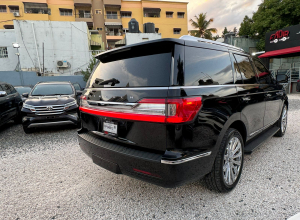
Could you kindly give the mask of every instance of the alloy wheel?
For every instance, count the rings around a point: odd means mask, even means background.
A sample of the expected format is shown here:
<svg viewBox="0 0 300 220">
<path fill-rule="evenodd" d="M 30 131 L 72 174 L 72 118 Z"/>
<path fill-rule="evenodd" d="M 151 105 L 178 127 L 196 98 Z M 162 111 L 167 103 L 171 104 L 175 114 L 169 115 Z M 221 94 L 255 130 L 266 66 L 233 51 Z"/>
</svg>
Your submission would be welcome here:
<svg viewBox="0 0 300 220">
<path fill-rule="evenodd" d="M 287 107 L 285 106 L 282 113 L 281 123 L 281 127 L 282 133 L 284 133 L 286 129 L 287 125 Z"/>
<path fill-rule="evenodd" d="M 242 146 L 241 141 L 236 136 L 232 137 L 228 143 L 224 153 L 223 168 L 223 178 L 225 183 L 230 186 L 230 185 L 234 184 L 239 175 L 242 163 L 243 156 L 242 155 Z"/>
</svg>

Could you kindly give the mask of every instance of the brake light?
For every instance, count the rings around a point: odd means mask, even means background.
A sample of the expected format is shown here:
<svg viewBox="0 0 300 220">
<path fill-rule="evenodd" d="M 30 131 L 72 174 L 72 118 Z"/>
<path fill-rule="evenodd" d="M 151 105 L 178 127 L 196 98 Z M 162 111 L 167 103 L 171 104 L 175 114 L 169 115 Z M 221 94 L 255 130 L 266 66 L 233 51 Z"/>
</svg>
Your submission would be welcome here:
<svg viewBox="0 0 300 220">
<path fill-rule="evenodd" d="M 144 99 L 140 101 L 130 109 L 118 108 L 106 108 L 100 105 L 90 105 L 85 96 L 81 96 L 81 101 L 80 110 L 87 113 L 107 117 L 116 118 L 128 120 L 145 121 L 163 123 L 181 123 L 185 122 L 192 121 L 200 109 L 202 105 L 202 101 L 201 97 L 193 97 L 177 99 Z"/>
</svg>

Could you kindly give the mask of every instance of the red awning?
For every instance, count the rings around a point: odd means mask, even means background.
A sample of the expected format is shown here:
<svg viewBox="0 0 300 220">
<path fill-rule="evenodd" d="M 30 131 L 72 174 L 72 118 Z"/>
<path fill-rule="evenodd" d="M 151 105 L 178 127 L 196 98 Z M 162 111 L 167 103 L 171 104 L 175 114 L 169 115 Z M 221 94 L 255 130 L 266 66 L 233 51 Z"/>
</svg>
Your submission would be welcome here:
<svg viewBox="0 0 300 220">
<path fill-rule="evenodd" d="M 278 50 L 267 52 L 257 57 L 260 57 L 258 58 L 274 57 L 287 54 L 299 53 L 300 51 L 300 46 L 296 47 L 289 48 Z"/>
</svg>

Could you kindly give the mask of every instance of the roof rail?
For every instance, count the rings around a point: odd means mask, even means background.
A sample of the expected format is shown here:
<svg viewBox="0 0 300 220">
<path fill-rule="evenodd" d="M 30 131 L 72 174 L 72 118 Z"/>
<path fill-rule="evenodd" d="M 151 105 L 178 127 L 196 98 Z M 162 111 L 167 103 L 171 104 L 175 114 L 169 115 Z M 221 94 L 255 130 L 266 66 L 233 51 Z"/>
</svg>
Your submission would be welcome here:
<svg viewBox="0 0 300 220">
<path fill-rule="evenodd" d="M 202 38 L 195 37 L 187 35 L 184 35 L 179 38 L 179 39 L 191 41 L 201 42 L 206 43 L 213 44 L 217 45 L 222 46 L 236 50 L 243 51 L 243 52 L 245 51 L 241 48 L 237 47 L 227 44 L 215 41 Z"/>
</svg>

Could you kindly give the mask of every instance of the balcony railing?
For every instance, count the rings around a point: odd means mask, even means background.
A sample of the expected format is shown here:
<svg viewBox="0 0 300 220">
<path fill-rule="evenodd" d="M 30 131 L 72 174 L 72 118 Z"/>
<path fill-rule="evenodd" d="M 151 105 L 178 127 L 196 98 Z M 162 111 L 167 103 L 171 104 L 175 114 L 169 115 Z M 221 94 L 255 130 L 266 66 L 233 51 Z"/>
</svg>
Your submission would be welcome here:
<svg viewBox="0 0 300 220">
<path fill-rule="evenodd" d="M 25 9 L 25 13 L 30 14 L 50 14 L 51 10 L 52 9 L 47 8 L 49 9 L 35 8 L 27 8 L 29 9 Z"/>
<path fill-rule="evenodd" d="M 121 19 L 121 16 L 120 15 L 110 14 L 106 14 L 105 17 L 105 19 Z"/>
<path fill-rule="evenodd" d="M 106 35 L 109 36 L 122 36 L 123 35 L 123 31 L 119 32 L 107 32 Z"/>
<path fill-rule="evenodd" d="M 92 18 L 92 14 L 90 13 L 84 13 L 80 14 L 75 14 L 75 18 Z"/>
</svg>

